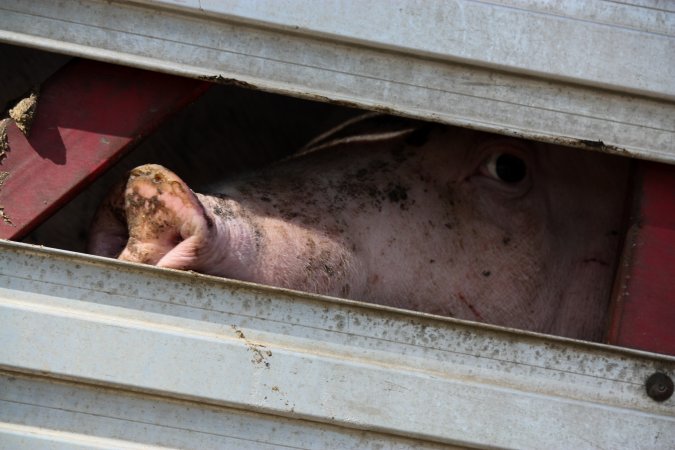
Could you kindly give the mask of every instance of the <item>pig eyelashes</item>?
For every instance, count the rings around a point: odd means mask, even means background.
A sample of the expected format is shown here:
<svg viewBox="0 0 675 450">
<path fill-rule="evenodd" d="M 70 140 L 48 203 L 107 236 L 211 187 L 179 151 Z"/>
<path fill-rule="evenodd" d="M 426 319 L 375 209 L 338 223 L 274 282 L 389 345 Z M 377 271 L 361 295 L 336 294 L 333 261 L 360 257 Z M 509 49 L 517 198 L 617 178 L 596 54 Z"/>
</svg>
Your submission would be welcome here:
<svg viewBox="0 0 675 450">
<path fill-rule="evenodd" d="M 504 183 L 513 184 L 517 184 L 524 180 L 528 174 L 527 164 L 523 159 L 515 155 L 508 153 L 493 153 L 484 164 L 484 174 Z"/>
</svg>

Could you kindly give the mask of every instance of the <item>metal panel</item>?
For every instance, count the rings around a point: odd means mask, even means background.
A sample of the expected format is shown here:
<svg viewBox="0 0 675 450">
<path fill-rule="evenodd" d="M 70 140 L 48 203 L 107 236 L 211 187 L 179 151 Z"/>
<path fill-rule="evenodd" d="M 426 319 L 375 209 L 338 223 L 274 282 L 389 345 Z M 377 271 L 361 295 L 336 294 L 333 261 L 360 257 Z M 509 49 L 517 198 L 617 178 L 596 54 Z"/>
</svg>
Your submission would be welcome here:
<svg viewBox="0 0 675 450">
<path fill-rule="evenodd" d="M 0 4 L 0 40 L 7 42 L 196 77 L 207 77 L 225 82 L 236 79 L 259 89 L 389 111 L 420 118 L 671 163 L 675 161 L 675 60 L 674 11 L 659 1 L 628 4 L 613 2 L 563 2 L 555 4 L 533 0 L 484 2 L 465 0 L 422 5 L 412 0 L 365 2 L 334 1 L 317 4 L 300 0 L 279 2 L 193 1 L 162 0 L 128 3 L 85 0 L 62 2 L 31 0 L 3 0 Z"/>
<path fill-rule="evenodd" d="M 234 22 L 246 22 L 308 35 L 325 37 L 339 42 L 351 42 L 411 54 L 516 72 L 540 75 L 546 78 L 564 80 L 616 90 L 675 100 L 675 63 L 664 61 L 664 56 L 674 52 L 675 9 L 644 8 L 607 1 L 568 1 L 561 4 L 529 0 L 465 1 L 425 2 L 405 0 L 335 1 L 325 3 L 319 8 L 313 0 L 251 1 L 225 0 L 139 0 L 140 3 L 172 6 L 224 18 Z"/>
<path fill-rule="evenodd" d="M 199 448 L 218 447 L 243 437 L 242 445 L 256 448 L 284 444 L 301 448 L 357 447 L 373 438 L 384 446 L 415 447 L 427 443 L 518 448 L 671 448 L 675 438 L 675 398 L 658 403 L 646 395 L 644 382 L 654 371 L 675 375 L 675 358 L 528 333 L 226 280 L 6 242 L 0 244 L 0 367 L 5 373 L 0 391 L 0 440 L 32 439 L 31 444 L 54 435 L 77 442 L 88 439 L 102 447 L 115 447 L 115 440 L 143 444 L 181 446 L 188 433 Z M 178 440 L 156 438 L 163 430 Z"/>
<path fill-rule="evenodd" d="M 633 204 L 620 266 L 616 277 L 608 339 L 611 344 L 675 355 L 675 167 L 647 162 L 638 164 L 634 185 Z"/>
<path fill-rule="evenodd" d="M 273 416 L 214 406 L 203 403 L 179 401 L 161 397 L 53 380 L 10 373 L 0 374 L 0 448 L 12 449 L 23 448 L 103 448 L 114 449 L 127 448 L 138 449 L 159 448 L 204 449 L 275 449 L 279 448 L 336 449 L 376 449 L 447 448 L 440 445 L 364 431 Z"/>
</svg>

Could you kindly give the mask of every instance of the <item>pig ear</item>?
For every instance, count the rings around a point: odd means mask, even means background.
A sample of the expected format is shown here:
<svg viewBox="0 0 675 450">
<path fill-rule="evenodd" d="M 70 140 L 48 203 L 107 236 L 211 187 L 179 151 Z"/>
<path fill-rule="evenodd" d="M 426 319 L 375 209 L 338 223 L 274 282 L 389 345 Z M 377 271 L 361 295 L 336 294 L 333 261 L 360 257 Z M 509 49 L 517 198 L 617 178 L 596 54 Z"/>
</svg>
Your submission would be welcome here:
<svg viewBox="0 0 675 450">
<path fill-rule="evenodd" d="M 347 143 L 375 142 L 384 141 L 405 137 L 422 130 L 427 130 L 430 125 L 426 123 L 405 118 L 378 113 L 367 113 L 348 120 L 320 135 L 311 141 L 291 156 L 294 157 L 306 154 Z"/>
</svg>

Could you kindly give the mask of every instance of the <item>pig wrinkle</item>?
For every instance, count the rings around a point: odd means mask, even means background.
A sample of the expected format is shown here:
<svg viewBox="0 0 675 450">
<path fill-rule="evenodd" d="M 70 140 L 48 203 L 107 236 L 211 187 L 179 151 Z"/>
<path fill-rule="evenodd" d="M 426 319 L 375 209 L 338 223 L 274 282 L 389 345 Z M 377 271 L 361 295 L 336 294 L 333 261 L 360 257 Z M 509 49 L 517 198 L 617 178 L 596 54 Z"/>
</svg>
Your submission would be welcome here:
<svg viewBox="0 0 675 450">
<path fill-rule="evenodd" d="M 216 219 L 217 236 L 230 235 L 228 243 L 212 253 L 213 257 L 200 263 L 204 271 L 216 275 L 285 287 L 301 286 L 308 292 L 330 295 L 347 295 L 353 287 L 362 285 L 359 265 L 347 243 L 331 233 L 318 231 L 305 225 L 272 215 L 255 214 L 243 204 L 231 199 L 222 198 L 214 199 L 197 194 L 210 211 L 221 211 L 220 220 Z M 233 234 L 232 229 L 237 227 L 244 230 Z M 211 239 L 224 240 L 217 237 Z"/>
</svg>

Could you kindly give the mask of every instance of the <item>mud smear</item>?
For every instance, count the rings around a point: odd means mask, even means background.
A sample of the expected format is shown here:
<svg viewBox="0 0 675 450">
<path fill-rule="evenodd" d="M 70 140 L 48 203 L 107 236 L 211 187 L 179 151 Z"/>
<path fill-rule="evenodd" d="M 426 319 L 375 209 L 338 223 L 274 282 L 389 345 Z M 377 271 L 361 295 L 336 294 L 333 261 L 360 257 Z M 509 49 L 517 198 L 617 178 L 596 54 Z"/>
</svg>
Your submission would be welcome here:
<svg viewBox="0 0 675 450">
<path fill-rule="evenodd" d="M 3 222 L 7 224 L 7 225 L 14 226 L 14 225 L 9 217 L 5 214 L 4 209 L 5 208 L 0 206 L 0 218 Z"/>
<path fill-rule="evenodd" d="M 8 225 L 13 226 L 12 220 L 8 217 L 4 211 L 4 207 L 0 206 L 0 218 L 4 223 Z M 4 171 L 0 171 L 0 191 L 4 183 L 9 177 L 11 173 Z M 4 155 L 4 151 L 0 146 L 0 163 Z M 1 121 L 4 122 L 9 122 L 7 121 Z M 5 137 L 6 139 L 6 134 Z"/>
<path fill-rule="evenodd" d="M 252 357 L 251 362 L 255 364 L 264 364 L 265 367 L 269 369 L 270 365 L 267 359 L 272 356 L 272 352 L 265 346 L 261 344 L 256 344 L 247 339 L 243 332 L 234 325 L 231 326 L 238 338 L 243 340 L 248 350 L 252 353 Z"/>
<path fill-rule="evenodd" d="M 405 210 L 409 208 L 406 202 L 408 198 L 408 189 L 400 184 L 390 184 L 387 188 L 388 191 L 387 196 L 390 202 L 399 204 L 400 209 Z"/>
<path fill-rule="evenodd" d="M 11 226 L 15 226 L 14 225 L 11 220 L 6 214 L 4 210 L 4 207 L 0 205 L 0 220 L 1 220 L 6 224 Z M 8 172 L 0 172 L 0 188 L 1 190 L 2 186 L 7 178 L 9 177 L 10 173 Z"/>
<path fill-rule="evenodd" d="M 10 119 L 2 119 L 0 122 L 0 164 L 6 156 L 9 149 L 7 131 L 7 127 L 10 123 Z"/>
<path fill-rule="evenodd" d="M 29 96 L 19 101 L 13 108 L 9 110 L 9 115 L 15 122 L 20 131 L 26 136 L 30 133 L 30 129 L 34 120 L 37 108 L 39 92 L 39 89 L 34 89 L 29 95 Z"/>
<path fill-rule="evenodd" d="M 7 128 L 13 120 L 18 128 L 26 137 L 30 132 L 31 127 L 36 114 L 39 94 L 39 88 L 34 88 L 29 95 L 17 102 L 15 106 L 8 111 L 9 118 L 0 119 L 0 164 L 3 160 L 10 149 L 8 143 Z"/>
</svg>

